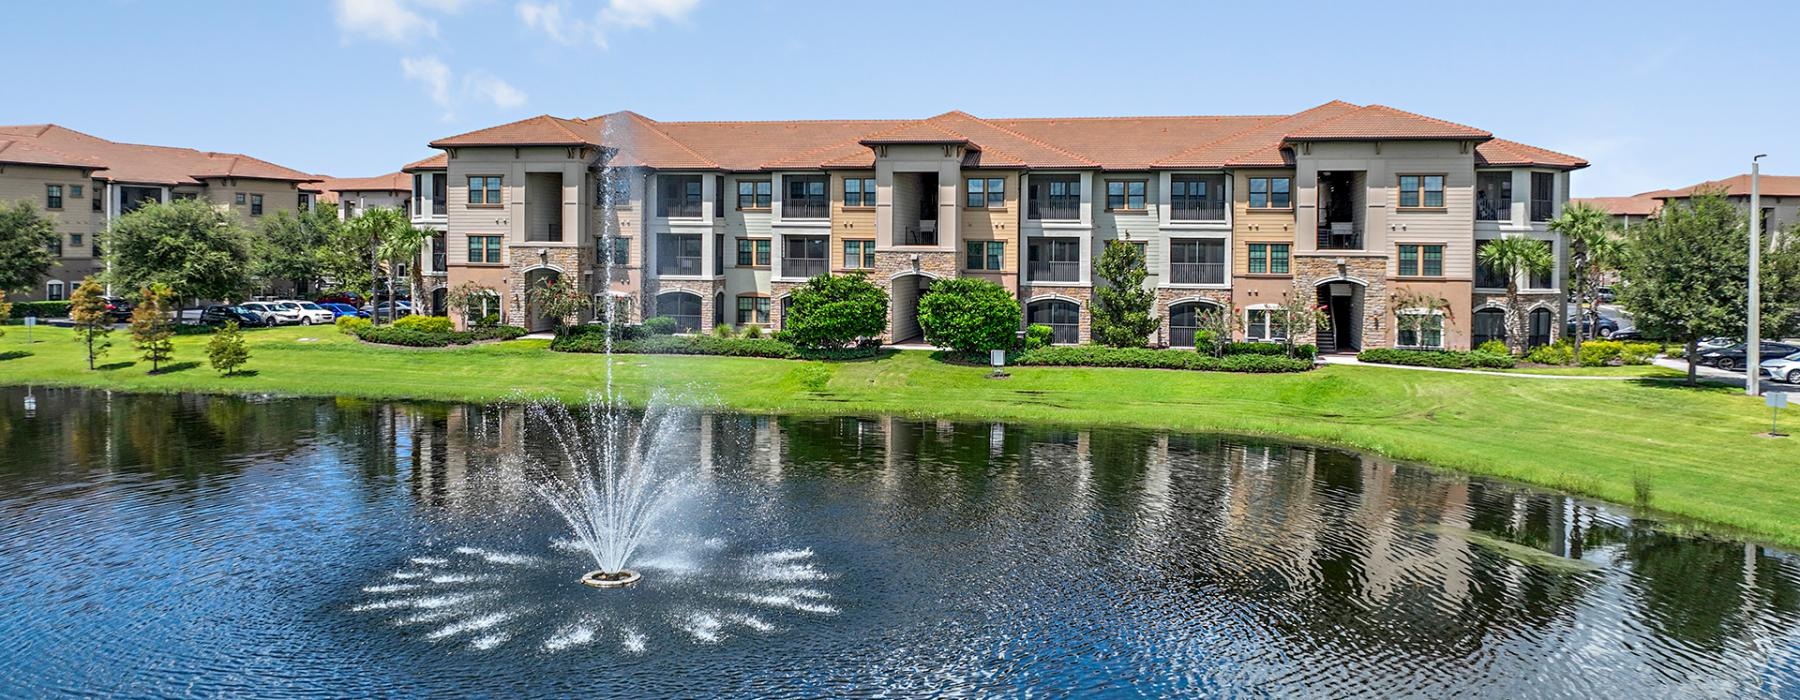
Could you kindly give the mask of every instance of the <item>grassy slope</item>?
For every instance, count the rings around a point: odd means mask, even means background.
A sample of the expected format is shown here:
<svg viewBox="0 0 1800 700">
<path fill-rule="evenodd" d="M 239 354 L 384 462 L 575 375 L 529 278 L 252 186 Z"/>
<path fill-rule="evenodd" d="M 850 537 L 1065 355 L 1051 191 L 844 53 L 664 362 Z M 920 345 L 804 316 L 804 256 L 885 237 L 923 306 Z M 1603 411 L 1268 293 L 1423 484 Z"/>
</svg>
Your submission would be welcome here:
<svg viewBox="0 0 1800 700">
<path fill-rule="evenodd" d="M 623 356 L 614 360 L 620 389 L 629 400 L 642 402 L 652 387 L 663 387 L 742 411 L 805 414 L 875 414 L 1275 434 L 1526 481 L 1621 502 L 1634 501 L 1634 479 L 1649 482 L 1654 508 L 1742 529 L 1782 544 L 1800 547 L 1800 441 L 1763 438 L 1769 415 L 1761 402 L 1724 388 L 1684 388 L 1668 382 L 1582 381 L 1466 375 L 1369 367 L 1333 367 L 1299 375 L 1250 375 L 1119 369 L 1013 368 L 1010 380 L 987 380 L 984 368 L 945 365 L 923 352 L 904 352 L 877 360 L 833 364 L 741 358 Z M 518 391 L 577 399 L 600 387 L 604 366 L 600 356 L 550 353 L 545 342 L 527 340 L 446 350 L 411 350 L 366 346 L 326 328 L 249 332 L 254 376 L 221 377 L 202 365 L 150 377 L 117 332 L 108 370 L 88 371 L 69 330 L 38 328 L 36 344 L 24 345 L 22 328 L 11 327 L 0 341 L 0 384 L 70 385 L 137 391 L 267 392 L 285 394 L 486 401 L 511 397 Z M 176 346 L 177 363 L 204 361 L 204 337 L 182 337 Z"/>
</svg>

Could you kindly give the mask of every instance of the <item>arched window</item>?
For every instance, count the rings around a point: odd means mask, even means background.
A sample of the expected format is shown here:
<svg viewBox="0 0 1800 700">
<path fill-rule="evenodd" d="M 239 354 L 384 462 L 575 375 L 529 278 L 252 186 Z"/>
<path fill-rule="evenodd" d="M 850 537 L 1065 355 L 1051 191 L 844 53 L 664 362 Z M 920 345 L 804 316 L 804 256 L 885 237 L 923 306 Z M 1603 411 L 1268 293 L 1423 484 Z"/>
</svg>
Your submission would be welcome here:
<svg viewBox="0 0 1800 700">
<path fill-rule="evenodd" d="M 1171 305 L 1169 315 L 1169 344 L 1173 347 L 1191 347 L 1195 345 L 1195 339 L 1203 314 L 1219 310 L 1217 305 L 1204 302 L 1185 302 Z"/>
<path fill-rule="evenodd" d="M 1532 311 L 1528 314 L 1529 326 L 1527 345 L 1532 348 L 1550 344 L 1551 340 L 1552 312 L 1548 309 L 1540 308 Z"/>
<path fill-rule="evenodd" d="M 50 301 L 62 301 L 66 300 L 65 287 L 64 282 L 57 280 L 51 280 L 46 283 L 46 299 Z"/>
<path fill-rule="evenodd" d="M 1046 325 L 1053 329 L 1052 342 L 1058 344 L 1079 344 L 1079 325 L 1080 307 L 1075 303 L 1064 300 L 1051 299 L 1033 302 L 1028 306 L 1028 323 Z"/>
<path fill-rule="evenodd" d="M 1473 331 L 1472 342 L 1474 346 L 1478 347 L 1482 344 L 1491 340 L 1504 342 L 1506 338 L 1505 327 L 1505 313 L 1501 309 L 1487 308 L 1475 312 L 1473 318 Z"/>
<path fill-rule="evenodd" d="M 713 323 L 715 327 L 725 324 L 725 296 L 722 290 L 715 294 L 713 314 Z"/>
<path fill-rule="evenodd" d="M 702 303 L 699 295 L 688 292 L 669 292 L 657 296 L 657 315 L 675 319 L 677 332 L 694 332 L 699 331 L 702 313 L 701 309 Z"/>
<path fill-rule="evenodd" d="M 788 316 L 793 305 L 793 297 L 791 294 L 780 298 L 779 303 L 780 309 L 779 326 L 784 327 L 788 320 Z"/>
</svg>

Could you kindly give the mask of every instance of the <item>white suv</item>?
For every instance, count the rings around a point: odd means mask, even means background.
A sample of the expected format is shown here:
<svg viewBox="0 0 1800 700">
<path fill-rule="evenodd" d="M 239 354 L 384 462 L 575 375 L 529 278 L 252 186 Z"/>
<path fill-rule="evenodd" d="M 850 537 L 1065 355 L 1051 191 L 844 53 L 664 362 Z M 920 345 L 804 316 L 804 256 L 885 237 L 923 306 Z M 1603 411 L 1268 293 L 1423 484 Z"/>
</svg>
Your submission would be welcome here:
<svg viewBox="0 0 1800 700">
<path fill-rule="evenodd" d="M 269 320 L 272 325 L 289 325 L 303 323 L 303 318 L 297 305 L 293 305 L 289 308 L 283 308 L 283 303 L 263 301 L 259 302 L 246 302 L 240 306 L 257 312 Z"/>
<path fill-rule="evenodd" d="M 274 303 L 284 307 L 289 307 L 300 314 L 300 321 L 301 325 L 328 324 L 334 322 L 335 314 L 331 311 L 324 308 L 313 302 L 303 301 L 285 300 Z"/>
</svg>

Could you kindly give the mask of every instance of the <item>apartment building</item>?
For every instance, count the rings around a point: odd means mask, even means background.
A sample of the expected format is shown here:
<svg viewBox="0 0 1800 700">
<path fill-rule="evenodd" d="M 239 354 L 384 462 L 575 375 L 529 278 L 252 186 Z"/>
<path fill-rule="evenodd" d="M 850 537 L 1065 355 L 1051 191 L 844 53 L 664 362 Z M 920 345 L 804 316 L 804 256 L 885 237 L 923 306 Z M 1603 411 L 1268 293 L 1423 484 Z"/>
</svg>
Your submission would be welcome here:
<svg viewBox="0 0 1800 700">
<path fill-rule="evenodd" d="M 27 201 L 40 208 L 54 223 L 60 239 L 53 248 L 59 260 L 39 286 L 14 298 L 26 300 L 63 300 L 85 278 L 105 268 L 99 236 L 115 219 L 149 202 L 166 202 L 175 199 L 201 199 L 241 216 L 248 224 L 281 210 L 291 210 L 312 205 L 313 193 L 300 188 L 318 177 L 241 154 L 199 151 L 193 149 L 114 142 L 53 124 L 0 126 L 0 202 Z"/>
<path fill-rule="evenodd" d="M 413 201 L 444 180 L 447 284 L 473 281 L 493 290 L 509 322 L 548 327 L 527 304 L 523 289 L 542 279 L 572 275 L 602 303 L 630 317 L 671 316 L 683 329 L 703 332 L 721 324 L 780 325 L 788 294 L 812 275 L 861 271 L 890 293 L 890 342 L 918 339 L 917 302 L 935 280 L 966 275 L 991 279 L 1020 295 L 1025 322 L 1050 325 L 1058 343 L 1089 339 L 1095 258 L 1111 240 L 1142 246 L 1163 324 L 1153 344 L 1191 346 L 1199 312 L 1222 307 L 1240 318 L 1251 340 L 1286 335 L 1270 310 L 1295 294 L 1328 310 L 1334 329 L 1316 340 L 1328 351 L 1382 346 L 1465 347 L 1500 334 L 1505 280 L 1475 263 L 1483 242 L 1517 235 L 1543 241 L 1562 261 L 1564 248 L 1546 225 L 1567 201 L 1569 172 L 1587 165 L 1579 158 L 1496 138 L 1486 131 L 1385 107 L 1334 101 L 1291 115 L 992 119 L 954 111 L 924 119 L 755 122 L 658 122 L 627 111 L 583 120 L 542 116 L 437 140 L 442 170 L 418 166 Z M 1561 271 L 1518 281 L 1531 301 L 1531 333 L 1547 341 L 1562 329 Z M 1394 301 L 1430 296 L 1448 303 L 1392 309 Z M 598 245 L 607 229 L 616 233 L 611 251 Z M 1423 322 L 1400 324 L 1395 314 L 1420 314 Z"/>
<path fill-rule="evenodd" d="M 400 172 L 406 176 L 410 189 L 407 208 L 414 227 L 431 232 L 420 263 L 426 288 L 424 292 L 430 296 L 429 309 L 445 310 L 448 285 L 448 253 L 446 238 L 448 227 L 448 193 L 447 156 L 441 153 L 404 166 Z M 497 297 L 489 309 L 474 311 L 480 316 L 501 313 Z"/>
</svg>

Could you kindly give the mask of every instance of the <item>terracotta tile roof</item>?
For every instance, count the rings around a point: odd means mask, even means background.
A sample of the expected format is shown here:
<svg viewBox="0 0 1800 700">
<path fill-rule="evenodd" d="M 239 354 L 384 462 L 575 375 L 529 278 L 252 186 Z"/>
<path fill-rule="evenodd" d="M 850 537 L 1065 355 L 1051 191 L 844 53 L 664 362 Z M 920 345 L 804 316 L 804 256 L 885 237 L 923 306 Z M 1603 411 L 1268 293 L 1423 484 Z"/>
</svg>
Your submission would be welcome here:
<svg viewBox="0 0 1800 700">
<path fill-rule="evenodd" d="M 401 172 L 396 172 L 385 175 L 360 178 L 328 178 L 324 184 L 322 190 L 335 192 L 354 191 L 412 192 L 411 176 Z"/>
<path fill-rule="evenodd" d="M 1649 196 L 1661 199 L 1690 197 L 1698 190 L 1724 190 L 1727 195 L 1748 197 L 1750 193 L 1750 178 L 1748 174 L 1741 174 L 1727 178 L 1708 181 L 1685 187 L 1642 194 L 1638 196 Z M 1763 196 L 1800 197 L 1800 176 L 1761 175 L 1759 179 L 1759 193 Z"/>
<path fill-rule="evenodd" d="M 1629 196 L 1574 198 L 1572 202 L 1583 203 L 1596 207 L 1613 216 L 1652 216 L 1660 210 L 1662 202 L 1655 197 L 1644 195 Z"/>
<path fill-rule="evenodd" d="M 35 139 L 15 138 L 10 140 L 0 135 L 0 163 L 53 166 L 61 166 L 97 169 L 104 167 L 103 163 L 97 159 L 87 156 L 66 153 L 37 142 Z"/>
<path fill-rule="evenodd" d="M 1485 163 L 1578 168 L 1587 164 L 1579 158 L 1513 142 L 1496 140 L 1486 131 L 1378 105 L 1365 106 L 1335 101 L 1290 115 L 982 119 L 958 110 L 923 119 L 720 122 L 658 122 L 628 111 L 582 120 L 560 119 L 546 115 L 434 141 L 433 147 L 496 145 L 597 145 L 613 150 L 609 163 L 634 167 L 741 171 L 873 167 L 872 145 L 906 143 L 968 143 L 964 164 L 971 167 L 1132 170 L 1179 168 L 1276 167 L 1292 166 L 1291 140 L 1478 140 L 1477 157 Z"/>
<path fill-rule="evenodd" d="M 1525 165 L 1548 166 L 1574 169 L 1586 167 L 1588 162 L 1580 158 L 1516 142 L 1496 138 L 1476 145 L 1476 165 L 1505 165 L 1512 166 Z"/>
<path fill-rule="evenodd" d="M 162 185 L 194 185 L 207 178 L 237 178 L 303 182 L 314 180 L 315 176 L 242 154 L 198 151 L 193 149 L 114 142 L 53 124 L 0 127 L 0 139 L 13 141 L 0 155 L 13 152 L 45 154 L 52 153 L 74 158 L 99 167 L 94 177 L 101 180 Z"/>
<path fill-rule="evenodd" d="M 447 169 L 448 155 L 441 152 L 440 153 L 418 161 L 408 164 L 401 169 L 401 172 L 412 172 L 418 170 L 436 170 Z"/>
</svg>

